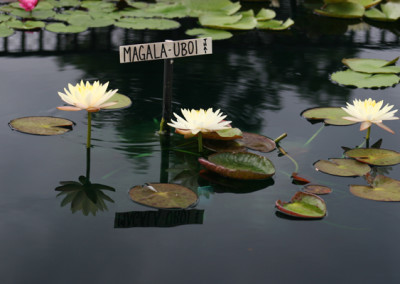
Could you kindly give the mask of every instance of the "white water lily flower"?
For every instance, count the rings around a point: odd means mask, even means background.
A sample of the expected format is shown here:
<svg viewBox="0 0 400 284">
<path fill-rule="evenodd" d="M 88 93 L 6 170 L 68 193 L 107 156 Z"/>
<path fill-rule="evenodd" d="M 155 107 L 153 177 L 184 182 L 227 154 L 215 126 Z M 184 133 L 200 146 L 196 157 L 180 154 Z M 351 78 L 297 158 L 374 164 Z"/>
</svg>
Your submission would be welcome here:
<svg viewBox="0 0 400 284">
<path fill-rule="evenodd" d="M 68 84 L 69 91 L 64 88 L 65 93 L 57 92 L 61 99 L 72 106 L 65 106 L 57 107 L 57 109 L 68 111 L 73 111 L 86 110 L 89 112 L 96 112 L 105 107 L 113 105 L 118 102 L 112 102 L 104 103 L 108 100 L 119 90 L 111 90 L 107 92 L 106 91 L 109 83 L 101 84 L 97 81 L 95 81 L 92 86 L 88 81 L 85 85 L 83 81 L 75 86 Z"/>
<path fill-rule="evenodd" d="M 168 125 L 175 128 L 185 130 L 189 130 L 194 136 L 200 132 L 204 133 L 227 129 L 232 128 L 228 125 L 232 122 L 230 121 L 224 121 L 225 115 L 222 114 L 219 109 L 217 111 L 213 112 L 212 108 L 205 111 L 204 109 L 194 110 L 181 109 L 184 119 L 175 113 L 174 114 L 177 120 L 176 121 L 172 120 L 172 123 L 168 123 Z"/>
<path fill-rule="evenodd" d="M 389 128 L 382 123 L 383 120 L 395 120 L 400 118 L 393 115 L 398 111 L 396 110 L 391 111 L 393 105 L 386 104 L 381 110 L 383 104 L 382 100 L 378 102 L 370 98 L 363 101 L 355 99 L 352 105 L 348 103 L 346 108 L 342 107 L 343 110 L 351 116 L 341 118 L 352 121 L 361 123 L 360 127 L 360 131 L 367 130 L 373 123 L 385 130 L 393 134 L 395 133 Z"/>
</svg>

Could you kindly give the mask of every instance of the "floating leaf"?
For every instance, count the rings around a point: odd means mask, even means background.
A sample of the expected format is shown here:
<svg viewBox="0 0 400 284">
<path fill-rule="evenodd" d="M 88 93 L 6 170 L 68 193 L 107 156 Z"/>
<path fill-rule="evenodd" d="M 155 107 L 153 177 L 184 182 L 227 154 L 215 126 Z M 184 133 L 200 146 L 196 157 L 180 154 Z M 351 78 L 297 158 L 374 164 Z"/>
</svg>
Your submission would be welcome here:
<svg viewBox="0 0 400 284">
<path fill-rule="evenodd" d="M 353 71 L 349 69 L 350 70 L 336 72 L 331 75 L 331 79 L 336 82 L 343 85 L 350 86 L 354 86 L 360 88 L 369 88 L 388 87 L 392 86 L 400 82 L 400 78 L 393 74 L 369 74 L 357 72 Z"/>
<path fill-rule="evenodd" d="M 66 25 L 62 23 L 54 23 L 46 25 L 45 29 L 52 32 L 59 33 L 79 33 L 87 30 L 87 28 L 88 27 L 84 26 Z"/>
<path fill-rule="evenodd" d="M 243 16 L 240 14 L 232 15 L 232 16 L 221 13 L 205 13 L 199 17 L 199 21 L 202 26 L 209 27 L 221 27 L 219 26 L 234 24 L 241 20 Z"/>
<path fill-rule="evenodd" d="M 208 139 L 204 139 L 203 142 L 203 146 L 207 149 L 217 152 L 246 152 L 247 150 L 245 146 L 235 140 L 220 140 Z"/>
<path fill-rule="evenodd" d="M 233 36 L 231 32 L 223 30 L 210 29 L 202 28 L 194 28 L 196 29 L 191 29 L 186 31 L 185 33 L 188 35 L 193 36 L 197 36 L 198 38 L 211 37 L 213 41 L 214 40 L 221 40 L 230 38 Z"/>
<path fill-rule="evenodd" d="M 7 37 L 12 35 L 13 33 L 14 35 L 14 30 L 9 28 L 4 24 L 0 24 L 0 37 Z"/>
<path fill-rule="evenodd" d="M 394 63 L 398 60 L 399 56 L 397 58 L 391 61 L 384 60 L 378 59 L 363 59 L 359 58 L 343 59 L 342 62 L 344 64 L 354 71 L 373 74 L 371 73 L 376 73 L 393 74 L 400 73 L 400 67 L 398 66 L 388 66 L 389 63 Z"/>
<path fill-rule="evenodd" d="M 285 22 L 278 20 L 273 20 L 258 22 L 257 27 L 258 29 L 273 30 L 283 30 L 287 29 L 294 24 L 294 21 L 290 18 L 285 21 Z"/>
<path fill-rule="evenodd" d="M 280 200 L 276 201 L 275 206 L 279 211 L 287 215 L 295 217 L 304 218 L 312 218 L 310 219 L 323 218 L 326 214 L 326 205 L 323 199 L 316 195 L 304 192 L 299 191 L 292 197 L 290 202 L 283 202 Z"/>
<path fill-rule="evenodd" d="M 60 1 L 54 0 L 46 0 L 46 3 L 48 3 L 55 7 L 60 7 L 58 8 L 65 7 L 72 7 L 79 6 L 81 2 L 78 0 L 64 0 Z M 39 2 L 42 3 L 43 1 Z"/>
<path fill-rule="evenodd" d="M 212 14 L 210 18 L 208 15 L 203 15 L 199 17 L 200 24 L 203 26 L 208 27 L 221 29 L 236 30 L 250 30 L 255 28 L 257 24 L 257 21 L 254 16 L 254 12 L 251 10 L 235 15 L 231 16 L 225 16 L 217 14 L 215 16 L 217 17 L 212 18 Z M 232 23 L 229 22 L 225 23 L 228 19 L 232 19 Z M 235 22 L 234 20 L 239 19 L 237 18 L 241 18 Z M 221 16 L 224 19 L 220 19 Z"/>
<path fill-rule="evenodd" d="M 305 186 L 304 186 L 303 190 L 308 193 L 320 195 L 323 195 L 331 193 L 332 191 L 329 187 L 321 185 L 314 184 L 310 184 Z"/>
<path fill-rule="evenodd" d="M 54 117 L 38 116 L 34 116 L 30 117 L 24 117 L 15 119 L 9 122 L 9 124 L 13 130 L 17 130 L 17 131 L 29 134 L 40 135 L 56 135 L 63 134 L 71 130 L 74 123 L 71 121 L 66 119 Z"/>
<path fill-rule="evenodd" d="M 307 119 L 313 121 L 313 120 L 320 121 L 324 121 L 325 124 L 329 125 L 333 125 L 342 126 L 355 124 L 356 122 L 351 121 L 343 119 L 342 117 L 348 115 L 342 108 L 338 107 L 323 107 L 319 108 L 314 108 L 308 109 L 302 112 L 301 115 Z"/>
<path fill-rule="evenodd" d="M 1 14 L 0 15 L 0 22 L 4 22 L 9 20 L 13 18 L 11 15 Z"/>
<path fill-rule="evenodd" d="M 119 21 L 114 24 L 114 25 L 122 28 L 126 28 L 138 30 L 150 29 L 157 30 L 164 30 L 175 29 L 180 27 L 180 23 L 172 20 L 164 19 L 158 19 L 138 18 L 124 18 Z"/>
<path fill-rule="evenodd" d="M 276 145 L 274 141 L 269 138 L 265 136 L 253 133 L 244 132 L 242 133 L 243 137 L 242 139 L 238 139 L 237 142 L 250 149 L 262 152 L 269 152 L 275 149 Z"/>
<path fill-rule="evenodd" d="M 67 20 L 69 24 L 78 26 L 95 27 L 104 27 L 109 26 L 114 24 L 114 20 L 105 18 L 95 19 L 88 15 L 73 15 L 67 18 Z"/>
<path fill-rule="evenodd" d="M 381 10 L 374 8 L 367 10 L 364 15 L 368 18 L 373 20 L 390 22 L 397 21 L 400 17 L 400 3 L 398 2 L 388 2 L 384 4 L 380 4 Z"/>
<path fill-rule="evenodd" d="M 11 20 L 13 21 L 8 21 L 6 24 L 8 27 L 20 30 L 31 30 L 35 29 L 42 28 L 45 26 L 45 23 L 40 21 L 25 21 Z"/>
<path fill-rule="evenodd" d="M 140 204 L 148 206 L 162 209 L 173 208 L 178 208 L 183 209 L 188 208 L 194 206 L 197 202 L 198 198 L 197 194 L 188 188 L 181 185 L 176 184 L 156 183 L 151 183 L 153 184 L 138 185 L 130 189 L 129 194 L 131 199 L 136 202 Z"/>
<path fill-rule="evenodd" d="M 392 150 L 383 149 L 369 148 L 356 148 L 345 152 L 345 155 L 351 158 L 353 158 L 360 162 L 365 163 L 372 165 L 383 166 L 387 166 L 394 165 L 400 163 L 400 153 Z"/>
<path fill-rule="evenodd" d="M 362 5 L 357 3 L 351 2 L 341 2 L 339 3 L 333 3 L 325 5 L 322 9 L 318 9 L 314 10 L 315 13 L 323 16 L 341 18 L 360 18 L 363 16 L 365 9 Z"/>
<path fill-rule="evenodd" d="M 266 21 L 271 20 L 276 17 L 276 12 L 270 9 L 261 8 L 259 12 L 257 13 L 256 17 L 257 21 Z"/>
<path fill-rule="evenodd" d="M 275 174 L 275 170 L 274 166 L 270 160 L 265 157 L 250 153 L 236 152 L 238 153 L 228 152 L 223 152 L 221 153 L 217 153 L 209 156 L 207 160 L 203 158 L 199 158 L 199 162 L 206 168 L 211 171 L 215 172 L 223 176 L 236 179 L 265 179 L 270 177 Z"/>
<path fill-rule="evenodd" d="M 130 98 L 124 95 L 117 93 L 104 103 L 111 102 L 116 102 L 118 103 L 104 108 L 102 109 L 113 110 L 122 109 L 131 106 L 132 102 Z"/>
<path fill-rule="evenodd" d="M 337 158 L 339 159 L 320 160 L 315 163 L 314 164 L 315 169 L 322 172 L 333 175 L 340 176 L 350 177 L 357 176 L 363 176 L 368 173 L 371 169 L 367 164 L 358 162 L 358 161 L 350 159 L 341 159 Z"/>
<path fill-rule="evenodd" d="M 370 186 L 354 185 L 350 185 L 350 192 L 354 195 L 362 198 L 379 201 L 400 201 L 400 181 L 382 175 L 378 175 L 371 181 Z"/>
<path fill-rule="evenodd" d="M 90 10 L 100 10 L 110 12 L 114 11 L 116 8 L 114 3 L 102 1 L 81 1 L 81 6 Z"/>
</svg>

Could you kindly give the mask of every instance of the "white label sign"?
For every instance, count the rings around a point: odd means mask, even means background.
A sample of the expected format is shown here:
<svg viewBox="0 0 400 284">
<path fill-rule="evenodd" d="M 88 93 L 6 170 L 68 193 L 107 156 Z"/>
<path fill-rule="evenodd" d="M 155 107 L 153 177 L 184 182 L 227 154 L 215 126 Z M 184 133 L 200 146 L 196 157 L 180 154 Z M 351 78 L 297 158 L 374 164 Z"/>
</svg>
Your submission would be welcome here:
<svg viewBox="0 0 400 284">
<path fill-rule="evenodd" d="M 125 63 L 145 61 L 154 60 L 167 59 L 208 54 L 212 54 L 212 37 L 193 39 L 186 40 L 161 42 L 157 43 L 130 45 L 120 46 L 120 63 Z"/>
</svg>

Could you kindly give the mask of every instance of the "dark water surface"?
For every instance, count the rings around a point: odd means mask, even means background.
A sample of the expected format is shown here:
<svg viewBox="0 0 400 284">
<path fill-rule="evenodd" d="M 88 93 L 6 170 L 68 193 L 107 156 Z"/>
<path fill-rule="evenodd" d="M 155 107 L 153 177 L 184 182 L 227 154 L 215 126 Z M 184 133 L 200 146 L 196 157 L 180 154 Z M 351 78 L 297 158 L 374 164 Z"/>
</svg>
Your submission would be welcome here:
<svg viewBox="0 0 400 284">
<path fill-rule="evenodd" d="M 195 156 L 173 151 L 161 151 L 160 138 L 156 133 L 161 115 L 163 61 L 119 65 L 118 45 L 188 38 L 181 32 L 151 32 L 125 31 L 120 29 L 94 30 L 75 36 L 56 36 L 51 33 L 18 33 L 6 40 L 2 39 L 0 58 L 1 125 L 0 252 L 2 258 L 0 268 L 1 283 L 236 283 L 382 283 L 399 283 L 400 227 L 400 204 L 369 201 L 353 196 L 349 191 L 348 184 L 366 185 L 364 178 L 346 178 L 330 176 L 314 170 L 313 163 L 320 159 L 342 157 L 342 146 L 354 147 L 362 142 L 365 132 L 360 132 L 357 125 L 345 127 L 328 126 L 306 147 L 306 142 L 322 125 L 312 124 L 299 116 L 304 109 L 317 106 L 343 106 L 354 99 L 373 98 L 400 107 L 399 86 L 377 90 L 345 88 L 331 82 L 328 75 L 342 69 L 342 58 L 378 58 L 390 60 L 400 55 L 396 25 L 392 31 L 361 23 L 322 19 L 283 5 L 280 16 L 293 16 L 297 25 L 290 32 L 274 33 L 257 31 L 238 33 L 230 40 L 214 43 L 212 55 L 175 60 L 173 111 L 178 112 L 180 108 L 219 108 L 243 131 L 258 133 L 274 138 L 285 132 L 289 135 L 281 144 L 300 165 L 300 174 L 314 182 L 330 186 L 334 193 L 324 196 L 328 209 L 328 216 L 318 221 L 291 220 L 276 213 L 274 203 L 279 199 L 286 201 L 302 187 L 292 184 L 289 176 L 294 170 L 294 164 L 286 157 L 280 157 L 276 150 L 265 155 L 276 165 L 277 173 L 269 184 L 239 191 L 216 185 L 197 176 L 200 169 Z M 90 178 L 92 182 L 114 187 L 116 192 L 103 191 L 115 202 L 105 200 L 108 210 L 86 215 L 73 202 L 75 213 L 71 212 L 71 202 L 62 207 L 63 198 L 55 189 L 64 181 L 78 181 L 79 176 L 86 175 L 86 112 L 61 112 L 55 108 L 63 104 L 57 94 L 69 83 L 74 84 L 83 79 L 97 79 L 131 98 L 133 106 L 121 111 L 95 113 L 93 119 Z M 197 191 L 201 197 L 195 211 L 190 214 L 161 212 L 134 203 L 129 199 L 128 190 L 136 184 L 165 181 L 181 183 Z M 7 123 L 14 118 L 33 115 L 60 116 L 77 122 L 73 131 L 61 136 L 45 137 L 26 135 L 10 130 Z M 384 139 L 382 147 L 399 151 L 400 122 L 390 120 L 386 124 L 397 133 L 392 135 L 375 126 L 372 127 L 372 140 Z M 378 169 L 390 177 L 400 179 L 400 165 Z M 171 146 L 183 142 L 181 137 L 173 134 Z"/>
</svg>

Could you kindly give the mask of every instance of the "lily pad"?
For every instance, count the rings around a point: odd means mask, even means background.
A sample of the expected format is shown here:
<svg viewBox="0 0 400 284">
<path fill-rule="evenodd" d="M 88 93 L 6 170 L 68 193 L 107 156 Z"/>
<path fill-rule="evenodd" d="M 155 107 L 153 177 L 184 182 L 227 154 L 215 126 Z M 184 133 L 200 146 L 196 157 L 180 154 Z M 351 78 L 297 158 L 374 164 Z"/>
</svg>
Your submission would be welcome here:
<svg viewBox="0 0 400 284">
<path fill-rule="evenodd" d="M 372 74 L 374 73 L 393 74 L 400 73 L 400 66 L 387 66 L 393 64 L 397 61 L 399 57 L 397 58 L 391 61 L 384 60 L 378 59 L 365 59 L 359 58 L 343 59 L 342 62 L 344 64 L 354 71 Z"/>
<path fill-rule="evenodd" d="M 138 185 L 129 190 L 129 194 L 131 199 L 136 202 L 140 204 L 156 208 L 163 209 L 169 209 L 176 208 L 183 209 L 187 208 L 192 207 L 197 203 L 198 199 L 197 194 L 188 188 L 181 185 L 176 184 L 156 183 L 151 183 L 153 184 Z"/>
<path fill-rule="evenodd" d="M 203 146 L 207 149 L 217 152 L 246 152 L 247 148 L 240 143 L 235 140 L 220 140 L 208 139 L 204 139 L 203 142 Z"/>
<path fill-rule="evenodd" d="M 71 130 L 74 123 L 67 119 L 55 117 L 37 116 L 30 117 L 24 117 L 15 119 L 9 122 L 10 127 L 14 130 L 24 133 L 36 135 L 46 135 L 44 136 L 52 135 L 56 135 L 63 134 Z"/>
<path fill-rule="evenodd" d="M 323 195 L 328 194 L 332 192 L 331 188 L 327 187 L 328 186 L 314 184 L 311 184 L 304 186 L 303 189 L 305 192 L 318 195 Z"/>
<path fill-rule="evenodd" d="M 114 110 L 123 109 L 128 107 L 131 106 L 132 102 L 130 98 L 124 95 L 117 93 L 104 103 L 111 102 L 116 102 L 118 103 L 104 108 L 102 109 L 110 110 Z"/>
<path fill-rule="evenodd" d="M 380 5 L 381 10 L 374 8 L 367 10 L 364 15 L 365 16 L 370 19 L 381 21 L 391 22 L 396 21 L 400 18 L 400 3 L 398 2 L 388 2 Z"/>
<path fill-rule="evenodd" d="M 341 118 L 348 115 L 342 108 L 338 107 L 317 107 L 319 108 L 315 108 L 307 109 L 300 114 L 308 120 L 313 121 L 318 121 L 316 122 L 323 121 L 327 125 L 333 125 L 342 126 L 355 124 L 356 122 L 351 121 Z"/>
<path fill-rule="evenodd" d="M 400 78 L 393 74 L 369 74 L 358 72 L 353 71 L 349 69 L 350 70 L 336 72 L 331 75 L 331 79 L 336 82 L 343 85 L 350 86 L 354 86 L 360 88 L 370 88 L 389 87 L 399 83 L 400 82 Z"/>
<path fill-rule="evenodd" d="M 11 29 L 4 24 L 0 24 L 0 37 L 7 37 L 12 35 L 13 33 L 14 35 L 14 31 L 15 30 Z"/>
<path fill-rule="evenodd" d="M 96 27 L 104 27 L 108 26 L 113 25 L 115 21 L 111 19 L 103 18 L 93 19 L 91 16 L 87 15 L 73 15 L 67 18 L 67 20 L 69 24 L 73 25 L 91 27 L 95 28 Z"/>
<path fill-rule="evenodd" d="M 265 136 L 253 133 L 243 132 L 243 137 L 242 139 L 238 139 L 237 142 L 250 149 L 262 152 L 268 152 L 273 151 L 276 147 L 276 145 L 274 141 L 269 138 Z"/>
<path fill-rule="evenodd" d="M 24 21 L 24 22 L 16 20 L 11 20 L 13 21 L 9 21 L 5 24 L 10 28 L 13 28 L 19 30 L 32 30 L 42 28 L 45 26 L 45 23 L 40 21 Z"/>
<path fill-rule="evenodd" d="M 202 28 L 196 28 L 188 30 L 185 33 L 188 35 L 192 36 L 196 36 L 199 38 L 207 37 L 211 37 L 213 41 L 214 40 L 221 40 L 230 38 L 234 35 L 231 32 L 223 30 L 210 29 Z"/>
<path fill-rule="evenodd" d="M 175 29 L 180 27 L 180 23 L 172 20 L 166 19 L 162 19 L 140 18 L 122 18 L 121 20 L 117 21 L 114 25 L 118 27 L 139 30 L 149 29 L 158 30 L 164 30 Z"/>
<path fill-rule="evenodd" d="M 345 155 L 351 158 L 355 159 L 360 162 L 378 166 L 388 166 L 398 164 L 400 163 L 400 153 L 392 150 L 383 149 L 369 148 L 355 148 L 357 149 L 352 149 L 345 152 Z"/>
<path fill-rule="evenodd" d="M 276 201 L 275 206 L 279 211 L 287 215 L 295 217 L 302 218 L 318 219 L 323 218 L 326 214 L 326 205 L 323 199 L 316 195 L 309 193 L 299 191 L 292 197 L 290 202 L 283 202 L 280 200 Z"/>
<path fill-rule="evenodd" d="M 234 24 L 241 20 L 243 16 L 240 14 L 232 15 L 228 15 L 221 13 L 205 13 L 199 17 L 199 21 L 202 26 L 209 27 L 218 27 L 220 26 Z"/>
<path fill-rule="evenodd" d="M 257 13 L 256 17 L 257 21 L 266 21 L 271 20 L 276 17 L 276 12 L 273 10 L 269 9 L 261 8 L 259 12 Z"/>
<path fill-rule="evenodd" d="M 267 179 L 275 174 L 275 168 L 271 161 L 265 157 L 251 153 L 239 152 L 235 153 L 231 152 L 223 152 L 210 155 L 207 160 L 203 158 L 199 158 L 199 162 L 207 169 L 223 176 L 235 179 Z"/>
<path fill-rule="evenodd" d="M 259 22 L 257 23 L 257 27 L 258 29 L 273 30 L 283 30 L 287 29 L 293 25 L 294 23 L 294 21 L 290 18 L 285 21 L 285 22 L 278 20 L 272 20 Z"/>
<path fill-rule="evenodd" d="M 400 201 L 400 181 L 382 175 L 378 175 L 371 181 L 370 186 L 354 185 L 350 185 L 350 192 L 354 195 L 362 198 L 379 201 Z"/>
<path fill-rule="evenodd" d="M 315 163 L 314 166 L 316 170 L 325 173 L 338 176 L 352 177 L 355 176 L 363 176 L 368 173 L 371 169 L 367 164 L 358 162 L 358 161 L 351 159 L 341 159 L 337 158 L 339 159 L 320 160 Z"/>
<path fill-rule="evenodd" d="M 210 132 L 206 132 L 202 133 L 202 137 L 205 139 L 222 140 L 232 140 L 240 138 L 242 138 L 242 132 L 237 128 L 229 128 L 229 129 Z M 188 130 L 176 128 L 175 131 L 177 133 L 183 135 L 185 139 L 191 138 L 195 136 L 199 136 L 196 134 L 197 135 L 192 134 L 191 130 Z"/>
<path fill-rule="evenodd" d="M 340 2 L 338 3 L 331 3 L 324 6 L 323 9 L 318 9 L 314 10 L 315 13 L 323 16 L 339 18 L 360 18 L 364 15 L 365 10 L 364 6 L 360 4 L 352 2 Z"/>
<path fill-rule="evenodd" d="M 84 26 L 66 25 L 62 23 L 54 23 L 46 25 L 45 29 L 52 32 L 59 33 L 79 33 L 87 30 L 87 28 L 88 27 Z"/>
<path fill-rule="evenodd" d="M 257 24 L 257 21 L 254 15 L 253 9 L 248 11 L 245 11 L 235 15 L 228 17 L 232 19 L 232 22 L 225 22 L 229 20 L 226 16 L 220 15 L 213 18 L 213 19 L 206 15 L 203 15 L 199 17 L 200 24 L 203 26 L 212 28 L 232 30 L 251 30 L 255 28 Z M 235 22 L 234 20 L 239 19 L 237 18 L 241 18 Z M 221 21 L 220 17 L 224 17 Z"/>
</svg>

